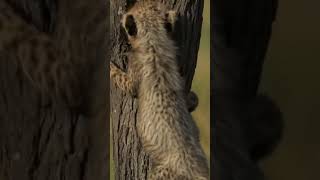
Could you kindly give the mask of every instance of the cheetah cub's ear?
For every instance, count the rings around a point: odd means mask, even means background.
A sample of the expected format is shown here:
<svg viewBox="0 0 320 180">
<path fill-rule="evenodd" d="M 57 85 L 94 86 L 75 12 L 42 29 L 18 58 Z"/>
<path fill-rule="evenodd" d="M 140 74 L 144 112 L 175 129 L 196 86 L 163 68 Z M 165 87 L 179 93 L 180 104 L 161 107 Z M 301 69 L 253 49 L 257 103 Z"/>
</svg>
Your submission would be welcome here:
<svg viewBox="0 0 320 180">
<path fill-rule="evenodd" d="M 165 15 L 165 28 L 169 33 L 173 32 L 175 23 L 176 23 L 177 18 L 177 14 L 176 11 L 172 10 L 169 10 Z"/>
<path fill-rule="evenodd" d="M 129 36 L 136 36 L 137 34 L 137 26 L 134 18 L 132 14 L 131 16 L 130 14 L 126 16 L 124 20 L 125 21 L 124 23 L 124 27 L 126 31 Z"/>
</svg>

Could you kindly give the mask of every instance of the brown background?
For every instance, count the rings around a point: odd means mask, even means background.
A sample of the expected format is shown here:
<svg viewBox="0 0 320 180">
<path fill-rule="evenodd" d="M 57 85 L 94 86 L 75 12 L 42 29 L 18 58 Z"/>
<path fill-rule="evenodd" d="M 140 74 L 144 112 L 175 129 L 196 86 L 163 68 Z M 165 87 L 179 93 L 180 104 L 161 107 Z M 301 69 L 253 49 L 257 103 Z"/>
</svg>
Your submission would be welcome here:
<svg viewBox="0 0 320 180">
<path fill-rule="evenodd" d="M 301 1 L 285 0 L 280 0 L 276 23 L 274 24 L 273 33 L 264 68 L 264 72 L 261 84 L 261 89 L 271 95 L 278 103 L 284 113 L 285 123 L 284 138 L 274 154 L 264 163 L 265 170 L 267 178 L 271 180 L 303 180 L 320 179 L 320 90 L 320 5 L 320 1 L 312 0 Z"/>
</svg>

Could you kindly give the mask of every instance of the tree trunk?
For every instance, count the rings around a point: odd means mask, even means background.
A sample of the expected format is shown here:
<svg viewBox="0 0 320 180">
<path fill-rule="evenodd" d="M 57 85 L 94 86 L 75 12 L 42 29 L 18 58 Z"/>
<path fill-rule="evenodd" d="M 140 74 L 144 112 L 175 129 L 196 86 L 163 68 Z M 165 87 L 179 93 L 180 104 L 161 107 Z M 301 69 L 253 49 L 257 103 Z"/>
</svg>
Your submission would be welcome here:
<svg viewBox="0 0 320 180">
<path fill-rule="evenodd" d="M 250 140 L 246 135 L 247 131 L 245 127 L 250 126 L 257 128 L 258 126 L 250 124 L 247 117 L 243 115 L 249 102 L 256 97 L 264 60 L 272 30 L 272 23 L 274 19 L 277 5 L 277 0 L 240 1 L 236 0 L 217 0 L 212 8 L 211 29 L 211 68 L 211 103 L 212 101 L 211 111 L 213 115 L 214 122 L 211 128 L 213 139 L 213 147 L 214 151 L 213 158 L 211 159 L 213 167 L 213 178 L 219 180 L 256 180 L 265 179 L 257 163 L 249 152 Z M 272 120 L 267 119 L 271 121 L 260 123 L 267 126 L 271 134 L 274 124 L 268 126 Z M 276 133 L 280 133 L 281 129 L 275 129 Z M 259 139 L 258 134 L 254 134 L 255 138 Z M 258 125 L 260 119 L 255 119 Z M 277 122 L 276 127 L 282 122 Z"/>
<path fill-rule="evenodd" d="M 113 147 L 113 156 L 115 164 L 115 179 L 120 180 L 126 180 L 135 179 L 139 180 L 146 179 L 149 166 L 149 160 L 142 148 L 136 131 L 137 111 L 137 101 L 116 89 L 111 84 L 111 112 Z M 190 90 L 193 76 L 196 65 L 197 55 L 199 47 L 202 20 L 203 0 L 173 0 L 167 2 L 172 8 L 177 10 L 180 14 L 175 31 L 175 39 L 179 48 L 178 57 L 178 61 L 181 68 L 181 74 L 186 78 L 186 90 Z M 126 65 L 125 52 L 128 52 L 128 46 L 125 40 L 125 34 L 120 31 L 120 22 L 121 14 L 125 11 L 127 6 L 132 4 L 135 1 L 123 0 L 111 0 L 111 22 L 112 56 L 111 60 L 118 64 L 123 69 Z"/>
<path fill-rule="evenodd" d="M 72 40 L 76 45 L 74 53 L 82 53 L 83 57 L 93 62 L 92 69 L 88 69 L 88 79 L 78 79 L 90 83 L 90 91 L 80 94 L 87 97 L 87 107 L 90 111 L 89 115 L 85 115 L 80 112 L 75 112 L 69 108 L 61 101 L 48 102 L 43 106 L 43 98 L 35 87 L 33 87 L 16 60 L 8 59 L 0 51 L 0 180 L 99 180 L 108 179 L 109 167 L 108 142 L 109 138 L 107 112 L 108 108 L 107 85 L 106 59 L 108 30 L 108 13 L 109 7 L 105 0 L 81 0 L 82 6 L 73 4 L 81 1 L 72 2 L 72 0 L 36 0 L 32 1 L 26 0 L 8 0 L 19 15 L 29 23 L 34 25 L 38 30 L 46 33 L 53 38 L 63 34 L 67 27 L 75 27 L 78 31 L 72 31 L 73 37 L 79 37 Z M 70 5 L 61 8 L 64 3 Z M 63 20 L 66 24 L 59 24 Z M 96 23 L 100 26 L 93 27 Z M 62 39 L 69 37 L 58 37 Z M 65 7 L 66 11 L 62 11 Z"/>
</svg>

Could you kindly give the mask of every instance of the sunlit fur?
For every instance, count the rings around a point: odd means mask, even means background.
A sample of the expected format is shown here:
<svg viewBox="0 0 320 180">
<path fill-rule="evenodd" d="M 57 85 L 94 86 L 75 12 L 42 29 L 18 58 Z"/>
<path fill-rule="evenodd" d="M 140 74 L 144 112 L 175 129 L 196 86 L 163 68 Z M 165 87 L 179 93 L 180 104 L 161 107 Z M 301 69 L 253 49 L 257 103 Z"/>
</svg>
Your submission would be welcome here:
<svg viewBox="0 0 320 180">
<path fill-rule="evenodd" d="M 207 160 L 199 142 L 199 135 L 198 129 L 189 112 L 184 87 L 184 81 L 179 73 L 177 64 L 176 55 L 177 48 L 166 29 L 165 24 L 169 22 L 173 27 L 175 18 L 175 13 L 162 4 L 157 2 L 145 1 L 139 1 L 125 14 L 123 15 L 122 22 L 123 27 L 128 31 L 125 26 L 127 17 L 133 15 L 137 30 L 137 34 L 133 36 L 127 35 L 132 48 L 129 54 L 129 62 L 128 71 L 126 74 L 111 63 L 111 77 L 117 86 L 128 93 L 137 94 L 139 104 L 137 128 L 139 136 L 145 150 L 150 156 L 153 166 L 147 178 L 151 180 L 167 179 L 174 180 L 205 180 L 209 179 L 209 174 Z"/>
</svg>

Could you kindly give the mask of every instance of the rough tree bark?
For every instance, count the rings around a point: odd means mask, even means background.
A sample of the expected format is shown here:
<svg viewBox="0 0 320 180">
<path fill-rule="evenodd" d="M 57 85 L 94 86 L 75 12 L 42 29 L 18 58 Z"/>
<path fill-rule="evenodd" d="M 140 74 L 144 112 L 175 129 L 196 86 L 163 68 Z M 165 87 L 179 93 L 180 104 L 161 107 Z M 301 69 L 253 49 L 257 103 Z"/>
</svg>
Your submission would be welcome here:
<svg viewBox="0 0 320 180">
<path fill-rule="evenodd" d="M 117 180 L 126 180 L 135 179 L 139 180 L 146 179 L 149 167 L 149 161 L 148 157 L 144 152 L 139 141 L 136 130 L 135 130 L 137 118 L 137 101 L 125 95 L 111 85 L 111 113 L 113 145 L 113 156 L 115 164 L 115 175 Z M 193 76 L 196 65 L 197 55 L 199 47 L 202 20 L 203 0 L 173 0 L 164 2 L 168 4 L 180 14 L 175 31 L 175 39 L 179 48 L 178 62 L 181 68 L 181 73 L 186 79 L 186 90 L 190 90 Z M 120 21 L 121 15 L 126 9 L 130 5 L 136 1 L 130 0 L 111 0 L 111 23 L 112 55 L 111 60 L 117 63 L 121 67 L 125 69 L 126 63 L 125 54 L 128 50 L 128 46 L 125 39 L 125 35 L 120 28 Z"/>
<path fill-rule="evenodd" d="M 65 32 L 66 28 L 75 28 L 71 32 L 75 38 L 71 41 L 76 45 L 73 53 L 81 53 L 82 57 L 92 60 L 93 65 L 86 77 L 91 90 L 81 95 L 87 97 L 88 102 L 87 107 L 90 111 L 89 115 L 84 115 L 80 112 L 76 113 L 59 101 L 50 103 L 43 106 L 43 99 L 38 92 L 30 83 L 15 60 L 6 59 L 4 54 L 0 51 L 0 180 L 99 180 L 108 179 L 109 162 L 108 145 L 109 138 L 107 113 L 108 109 L 107 89 L 108 81 L 106 61 L 108 52 L 107 48 L 108 26 L 108 15 L 109 7 L 107 1 L 101 0 L 84 0 L 80 1 L 64 0 L 8 0 L 20 16 L 40 30 L 55 38 Z M 77 7 L 75 3 L 83 3 Z M 67 24 L 61 24 L 60 20 Z M 66 6 L 61 7 L 62 3 Z"/>
</svg>

